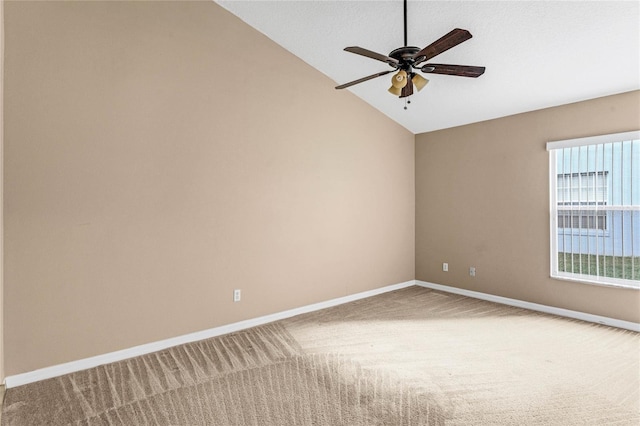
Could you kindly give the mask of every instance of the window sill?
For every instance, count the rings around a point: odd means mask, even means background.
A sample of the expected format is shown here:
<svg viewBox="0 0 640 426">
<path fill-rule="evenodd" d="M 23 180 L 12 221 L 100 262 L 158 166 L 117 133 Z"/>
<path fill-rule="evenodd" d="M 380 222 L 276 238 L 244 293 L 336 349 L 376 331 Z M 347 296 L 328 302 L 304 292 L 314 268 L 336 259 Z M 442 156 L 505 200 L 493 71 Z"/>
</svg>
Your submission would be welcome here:
<svg viewBox="0 0 640 426">
<path fill-rule="evenodd" d="M 632 280 L 625 280 L 612 278 L 600 279 L 590 276 L 566 273 L 559 274 L 551 274 L 551 278 L 556 280 L 576 282 L 581 283 L 606 287 L 636 290 L 640 290 L 640 281 Z"/>
</svg>

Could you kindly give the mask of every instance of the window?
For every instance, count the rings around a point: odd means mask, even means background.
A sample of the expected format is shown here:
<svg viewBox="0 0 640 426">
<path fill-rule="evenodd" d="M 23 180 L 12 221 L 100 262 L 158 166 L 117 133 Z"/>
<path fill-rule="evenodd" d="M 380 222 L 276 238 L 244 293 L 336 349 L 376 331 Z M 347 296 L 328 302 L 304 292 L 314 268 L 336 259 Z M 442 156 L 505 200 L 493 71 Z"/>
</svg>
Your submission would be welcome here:
<svg viewBox="0 0 640 426">
<path fill-rule="evenodd" d="M 557 179 L 558 228 L 585 229 L 606 229 L 606 212 L 602 210 L 580 210 L 562 209 L 562 206 L 572 206 L 568 208 L 576 206 L 602 206 L 606 205 L 607 195 L 607 184 L 608 172 L 604 171 L 596 172 L 590 172 L 558 174 Z"/>
<path fill-rule="evenodd" d="M 606 211 L 594 211 L 582 210 L 578 211 L 564 210 L 558 210 L 558 228 L 581 229 L 597 229 L 606 230 Z"/>
<path fill-rule="evenodd" d="M 640 131 L 546 143 L 550 156 L 550 211 L 551 233 L 551 277 L 640 289 Z"/>
</svg>

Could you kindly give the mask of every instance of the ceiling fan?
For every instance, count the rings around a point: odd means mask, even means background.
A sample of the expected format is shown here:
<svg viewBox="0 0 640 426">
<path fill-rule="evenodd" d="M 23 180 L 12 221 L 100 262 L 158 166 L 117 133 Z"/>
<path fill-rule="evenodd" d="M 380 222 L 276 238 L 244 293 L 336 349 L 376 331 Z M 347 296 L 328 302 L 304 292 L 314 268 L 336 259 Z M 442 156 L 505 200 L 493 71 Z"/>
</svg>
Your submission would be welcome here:
<svg viewBox="0 0 640 426">
<path fill-rule="evenodd" d="M 391 51 L 388 56 L 355 46 L 344 48 L 345 51 L 371 58 L 386 63 L 394 69 L 380 72 L 337 86 L 336 89 L 342 89 L 397 71 L 392 78 L 392 85 L 388 91 L 400 98 L 407 98 L 413 94 L 413 85 L 419 92 L 429 81 L 414 71 L 419 70 L 423 73 L 441 74 L 476 78 L 484 73 L 486 67 L 427 63 L 423 63 L 467 40 L 473 37 L 468 30 L 456 28 L 436 41 L 422 49 L 407 45 L 407 0 L 404 0 L 404 46 Z"/>
</svg>

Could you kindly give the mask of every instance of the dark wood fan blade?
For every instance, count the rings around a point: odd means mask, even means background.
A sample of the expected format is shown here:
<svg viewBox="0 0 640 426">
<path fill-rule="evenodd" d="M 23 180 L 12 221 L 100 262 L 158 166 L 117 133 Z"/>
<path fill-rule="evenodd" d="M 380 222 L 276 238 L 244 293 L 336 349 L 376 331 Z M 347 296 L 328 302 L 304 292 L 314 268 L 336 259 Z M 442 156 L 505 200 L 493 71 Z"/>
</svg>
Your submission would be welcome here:
<svg viewBox="0 0 640 426">
<path fill-rule="evenodd" d="M 396 70 L 390 70 L 381 72 L 365 77 L 334 87 L 336 88 L 334 89 L 343 89 L 375 78 L 388 74 L 395 71 Z"/>
<path fill-rule="evenodd" d="M 447 34 L 415 54 L 413 56 L 417 63 L 419 63 L 430 59 L 473 37 L 472 36 L 469 31 L 457 28 Z"/>
<path fill-rule="evenodd" d="M 400 98 L 402 98 L 410 96 L 413 94 L 413 84 L 410 76 L 408 76 L 408 80 L 406 86 L 403 87 L 401 93 Z"/>
<path fill-rule="evenodd" d="M 438 64 L 434 64 L 430 63 L 425 65 L 421 68 L 422 72 L 427 73 L 442 74 L 449 75 L 470 77 L 477 78 L 485 72 L 485 67 L 472 66 L 458 65 Z"/>
<path fill-rule="evenodd" d="M 344 50 L 348 52 L 353 53 L 374 59 L 387 63 L 393 66 L 399 65 L 399 61 L 395 59 L 382 54 L 377 53 L 357 46 L 353 46 L 351 47 L 346 47 Z"/>
</svg>

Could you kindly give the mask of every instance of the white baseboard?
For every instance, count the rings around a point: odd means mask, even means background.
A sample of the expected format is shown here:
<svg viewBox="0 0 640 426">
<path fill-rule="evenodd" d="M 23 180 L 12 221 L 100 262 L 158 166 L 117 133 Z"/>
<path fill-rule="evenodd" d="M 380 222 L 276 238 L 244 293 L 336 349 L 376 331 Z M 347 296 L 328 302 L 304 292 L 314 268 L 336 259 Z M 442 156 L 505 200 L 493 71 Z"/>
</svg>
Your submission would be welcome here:
<svg viewBox="0 0 640 426">
<path fill-rule="evenodd" d="M 453 287 L 422 281 L 416 279 L 416 285 L 428 288 L 488 301 L 527 309 L 580 320 L 629 330 L 633 331 L 640 332 L 640 323 L 626 321 L 570 310 L 544 305 L 504 297 Z"/>
<path fill-rule="evenodd" d="M 4 383 L 7 389 L 99 366 L 151 353 L 179 345 L 222 335 L 261 325 L 290 317 L 323 309 L 415 285 L 415 280 L 401 283 L 338 298 L 252 319 L 242 321 L 176 337 L 137 346 L 130 348 L 88 358 L 78 360 L 6 377 Z"/>
</svg>

